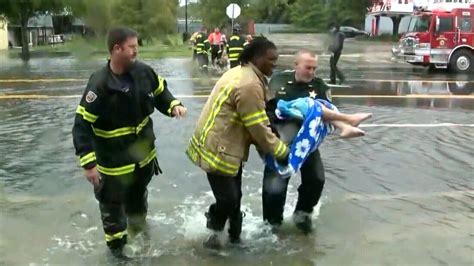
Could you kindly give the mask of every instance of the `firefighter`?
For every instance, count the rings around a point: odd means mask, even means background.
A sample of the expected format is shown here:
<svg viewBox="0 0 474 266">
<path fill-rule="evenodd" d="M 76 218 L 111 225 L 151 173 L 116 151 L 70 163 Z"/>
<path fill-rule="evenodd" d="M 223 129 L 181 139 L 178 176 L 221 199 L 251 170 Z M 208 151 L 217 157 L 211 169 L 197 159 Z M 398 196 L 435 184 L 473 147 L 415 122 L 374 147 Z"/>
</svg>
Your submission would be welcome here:
<svg viewBox="0 0 474 266">
<path fill-rule="evenodd" d="M 234 27 L 232 36 L 231 36 L 227 45 L 227 52 L 229 60 L 230 66 L 230 68 L 232 68 L 239 65 L 240 64 L 239 59 L 239 57 L 244 48 L 245 39 L 240 35 L 240 28 L 236 26 L 237 27 Z"/>
<path fill-rule="evenodd" d="M 207 226 L 213 233 L 205 240 L 204 245 L 209 248 L 218 248 L 222 246 L 219 239 L 219 233 L 223 231 L 226 221 L 229 220 L 229 238 L 231 243 L 239 243 L 242 226 L 243 214 L 240 209 L 242 193 L 241 189 L 242 173 L 242 165 L 248 158 L 250 144 L 255 143 L 260 151 L 272 155 L 283 162 L 287 161 L 288 147 L 271 131 L 265 109 L 266 77 L 271 75 L 278 57 L 275 45 L 271 42 L 264 38 L 256 38 L 240 55 L 242 66 L 230 69 L 217 81 L 202 111 L 195 130 L 186 152 L 191 161 L 205 171 L 216 201 L 211 205 L 206 213 L 207 221 Z"/>
<path fill-rule="evenodd" d="M 119 27 L 111 29 L 108 34 L 108 47 L 110 54 L 110 59 L 106 66 L 92 74 L 78 106 L 72 131 L 75 150 L 88 181 L 93 184 L 95 196 L 99 203 L 106 243 L 114 256 L 123 257 L 122 250 L 127 241 L 127 233 L 135 234 L 146 229 L 147 199 L 147 186 L 153 175 L 161 173 L 156 156 L 155 138 L 151 116 L 155 108 L 167 116 L 179 118 L 186 114 L 186 109 L 168 90 L 166 81 L 155 73 L 151 67 L 136 60 L 137 52 L 137 33 L 131 29 Z"/>
<path fill-rule="evenodd" d="M 311 97 L 331 101 L 331 89 L 325 84 L 323 80 L 314 76 L 315 71 L 317 67 L 317 57 L 311 52 L 307 50 L 298 51 L 293 70 L 289 70 L 273 75 L 269 83 L 269 99 L 274 99 L 267 103 L 268 108 L 280 99 L 288 101 L 303 97 Z M 323 164 L 320 155 L 319 150 L 315 150 L 307 159 L 303 164 L 301 168 L 301 184 L 298 189 L 298 198 L 293 217 L 296 227 L 305 233 L 311 232 L 312 228 L 311 214 L 314 206 L 318 203 L 324 186 L 325 178 Z M 284 179 L 278 176 L 270 167 L 266 166 L 264 172 L 262 196 L 263 210 L 263 219 L 276 229 L 280 226 L 283 220 L 283 214 L 289 178 Z M 270 110 L 269 117 L 274 117 Z M 296 128 L 301 126 L 299 123 Z"/>
<path fill-rule="evenodd" d="M 208 69 L 209 59 L 210 44 L 208 38 L 207 32 L 207 28 L 203 27 L 196 37 L 196 52 L 198 60 L 198 64 L 199 68 L 202 72 L 207 73 Z"/>
<path fill-rule="evenodd" d="M 196 42 L 197 36 L 199 33 L 199 31 L 197 31 L 192 34 L 190 38 L 190 43 L 192 47 L 193 54 L 192 59 L 193 62 L 196 62 L 197 60 L 197 51 Z"/>
<path fill-rule="evenodd" d="M 331 31 L 332 35 L 332 39 L 333 41 L 331 45 L 329 47 L 329 51 L 333 53 L 332 54 L 330 58 L 330 82 L 328 83 L 335 84 L 336 84 L 336 78 L 339 78 L 340 82 L 338 83 L 342 84 L 345 80 L 345 78 L 342 72 L 337 68 L 337 64 L 342 52 L 345 37 L 344 33 L 340 31 L 340 27 L 336 25 Z"/>
</svg>

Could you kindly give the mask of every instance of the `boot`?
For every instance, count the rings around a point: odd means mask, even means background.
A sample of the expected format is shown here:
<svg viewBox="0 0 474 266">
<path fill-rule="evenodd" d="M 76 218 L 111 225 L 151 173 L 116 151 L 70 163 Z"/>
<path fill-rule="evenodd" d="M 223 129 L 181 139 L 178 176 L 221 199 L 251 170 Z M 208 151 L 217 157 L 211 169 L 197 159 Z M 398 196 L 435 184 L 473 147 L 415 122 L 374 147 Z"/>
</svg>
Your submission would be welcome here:
<svg viewBox="0 0 474 266">
<path fill-rule="evenodd" d="M 238 244 L 241 242 L 240 235 L 241 235 L 243 218 L 245 217 L 245 213 L 240 211 L 235 215 L 229 218 L 229 228 L 228 230 L 230 242 L 233 244 Z"/>
<path fill-rule="evenodd" d="M 293 215 L 293 220 L 297 228 L 305 234 L 307 234 L 311 233 L 313 229 L 311 217 L 311 213 L 309 213 L 301 211 L 297 210 L 299 211 L 295 211 Z"/>
<path fill-rule="evenodd" d="M 203 246 L 206 248 L 210 249 L 217 250 L 221 249 L 223 246 L 220 235 L 222 234 L 222 231 L 216 231 L 212 230 L 212 231 L 205 241 L 203 242 Z"/>
</svg>

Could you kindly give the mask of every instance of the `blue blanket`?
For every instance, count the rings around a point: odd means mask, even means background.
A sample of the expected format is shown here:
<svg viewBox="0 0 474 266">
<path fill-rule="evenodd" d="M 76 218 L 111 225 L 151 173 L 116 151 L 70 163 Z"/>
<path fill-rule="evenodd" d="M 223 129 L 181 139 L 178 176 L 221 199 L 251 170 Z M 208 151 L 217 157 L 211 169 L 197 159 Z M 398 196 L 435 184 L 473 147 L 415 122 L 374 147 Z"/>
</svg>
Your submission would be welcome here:
<svg viewBox="0 0 474 266">
<path fill-rule="evenodd" d="M 290 152 L 287 165 L 281 165 L 271 156 L 267 155 L 265 159 L 267 165 L 271 166 L 282 178 L 288 178 L 297 173 L 308 156 L 320 146 L 326 136 L 333 132 L 334 128 L 331 124 L 322 122 L 322 107 L 323 103 L 328 108 L 337 111 L 336 107 L 328 101 L 306 97 L 290 101 L 279 100 L 275 112 L 276 116 L 281 120 L 296 118 L 302 120 L 303 124 L 291 144 Z"/>
</svg>

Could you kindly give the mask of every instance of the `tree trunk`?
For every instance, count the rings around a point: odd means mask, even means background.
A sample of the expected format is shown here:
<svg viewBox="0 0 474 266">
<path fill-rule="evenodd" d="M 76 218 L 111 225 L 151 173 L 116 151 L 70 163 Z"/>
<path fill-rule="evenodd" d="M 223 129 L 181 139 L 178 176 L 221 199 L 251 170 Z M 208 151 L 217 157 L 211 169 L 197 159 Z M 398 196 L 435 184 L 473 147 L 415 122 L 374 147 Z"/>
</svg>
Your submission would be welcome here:
<svg viewBox="0 0 474 266">
<path fill-rule="evenodd" d="M 22 51 L 21 56 L 22 60 L 27 61 L 30 59 L 30 55 L 28 37 L 28 28 L 27 26 L 28 22 L 28 18 L 24 19 L 23 17 L 21 20 L 21 31 L 22 47 Z"/>
</svg>

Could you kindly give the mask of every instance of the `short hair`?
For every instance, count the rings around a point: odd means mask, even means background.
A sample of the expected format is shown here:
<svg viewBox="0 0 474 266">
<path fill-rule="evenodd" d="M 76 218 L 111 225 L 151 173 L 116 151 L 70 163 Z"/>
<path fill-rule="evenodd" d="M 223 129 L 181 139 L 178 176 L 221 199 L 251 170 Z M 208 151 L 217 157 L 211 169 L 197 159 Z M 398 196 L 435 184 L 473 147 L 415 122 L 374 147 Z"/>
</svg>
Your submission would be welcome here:
<svg viewBox="0 0 474 266">
<path fill-rule="evenodd" d="M 110 29 L 108 33 L 107 44 L 109 51 L 109 53 L 112 53 L 112 51 L 115 45 L 120 45 L 124 43 L 127 39 L 131 38 L 138 37 L 138 33 L 135 31 L 129 28 L 125 27 L 115 27 L 111 29 Z"/>
<path fill-rule="evenodd" d="M 316 59 L 318 58 L 316 54 L 310 50 L 308 49 L 303 49 L 305 48 L 301 49 L 296 53 L 295 58 L 295 62 L 298 61 L 299 57 L 302 55 L 307 54 Z"/>
<path fill-rule="evenodd" d="M 263 37 L 256 37 L 246 46 L 240 55 L 239 59 L 242 64 L 247 64 L 253 60 L 254 59 L 265 55 L 267 51 L 273 49 L 273 50 L 277 50 L 277 48 L 274 43 L 268 40 L 267 38 Z"/>
</svg>

